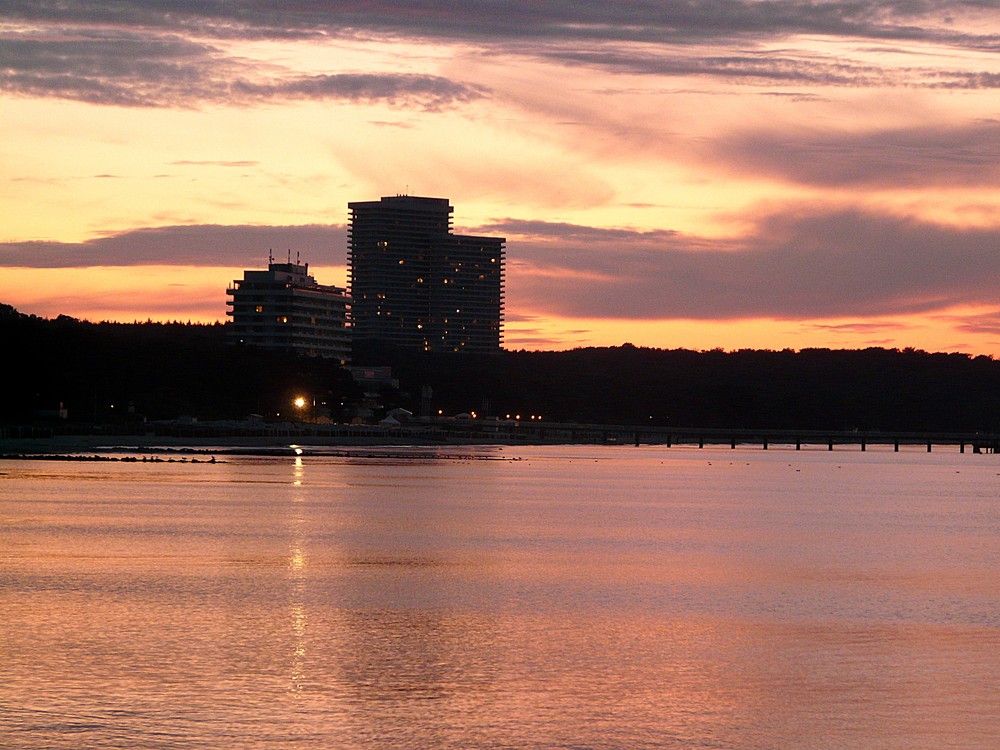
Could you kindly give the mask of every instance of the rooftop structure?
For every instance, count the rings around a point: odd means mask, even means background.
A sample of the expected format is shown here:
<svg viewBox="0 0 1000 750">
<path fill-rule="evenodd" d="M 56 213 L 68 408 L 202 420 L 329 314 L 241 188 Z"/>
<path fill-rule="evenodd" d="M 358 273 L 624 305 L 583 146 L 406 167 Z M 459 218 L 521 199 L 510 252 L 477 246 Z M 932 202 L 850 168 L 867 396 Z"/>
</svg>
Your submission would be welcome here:
<svg viewBox="0 0 1000 750">
<path fill-rule="evenodd" d="M 407 196 L 403 195 L 350 203 L 349 256 L 350 290 L 353 302 L 352 315 L 355 337 L 432 351 L 491 353 L 499 351 L 502 341 L 504 262 L 504 238 L 452 234 L 451 226 L 452 207 L 448 199 Z"/>
<path fill-rule="evenodd" d="M 343 288 L 318 284 L 308 272 L 308 264 L 270 262 L 267 270 L 247 270 L 242 280 L 235 280 L 227 290 L 227 314 L 233 318 L 229 336 L 230 343 L 314 356 L 337 358 L 344 364 L 350 361 L 350 330 L 348 320 L 350 299 Z"/>
</svg>

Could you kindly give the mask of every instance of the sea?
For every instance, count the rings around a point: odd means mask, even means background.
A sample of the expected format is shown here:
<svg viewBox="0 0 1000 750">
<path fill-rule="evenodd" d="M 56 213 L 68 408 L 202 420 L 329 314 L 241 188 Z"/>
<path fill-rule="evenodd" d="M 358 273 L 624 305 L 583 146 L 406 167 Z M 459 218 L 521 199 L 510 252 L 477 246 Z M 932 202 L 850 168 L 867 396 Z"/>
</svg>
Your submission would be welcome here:
<svg viewBox="0 0 1000 750">
<path fill-rule="evenodd" d="M 649 446 L 539 446 L 329 449 L 304 446 L 272 455 L 159 454 L 160 460 L 110 461 L 0 460 L 0 749 L 9 750 L 192 749 L 529 749 L 926 750 L 1000 747 L 1000 456 L 948 450 L 772 446 L 768 450 Z"/>
</svg>

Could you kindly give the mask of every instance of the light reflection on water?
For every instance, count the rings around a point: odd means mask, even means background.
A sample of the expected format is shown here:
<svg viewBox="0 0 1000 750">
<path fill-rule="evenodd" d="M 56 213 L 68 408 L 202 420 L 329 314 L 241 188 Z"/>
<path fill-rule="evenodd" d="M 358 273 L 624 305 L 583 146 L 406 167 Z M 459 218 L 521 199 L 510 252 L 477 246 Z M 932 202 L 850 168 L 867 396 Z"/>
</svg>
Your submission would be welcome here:
<svg viewBox="0 0 1000 750">
<path fill-rule="evenodd" d="M 419 460 L 318 456 L 228 459 L 217 464 L 77 464 L 6 462 L 0 468 L 0 745 L 6 748 L 677 748 L 989 748 L 1000 734 L 1000 458 L 949 453 L 552 447 L 491 449 L 521 461 Z"/>
</svg>

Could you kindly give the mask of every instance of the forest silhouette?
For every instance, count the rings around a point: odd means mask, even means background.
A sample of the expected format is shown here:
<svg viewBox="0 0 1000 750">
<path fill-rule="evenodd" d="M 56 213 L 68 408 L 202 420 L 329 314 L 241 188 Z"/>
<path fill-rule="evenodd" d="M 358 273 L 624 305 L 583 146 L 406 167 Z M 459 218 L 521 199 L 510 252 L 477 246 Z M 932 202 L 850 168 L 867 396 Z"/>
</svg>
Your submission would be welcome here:
<svg viewBox="0 0 1000 750">
<path fill-rule="evenodd" d="M 547 421 L 709 428 L 939 432 L 993 432 L 1000 429 L 1000 362 L 986 356 L 877 348 L 858 350 L 665 350 L 629 345 L 556 351 L 502 351 L 494 355 L 434 354 L 356 341 L 353 365 L 390 365 L 400 387 L 382 387 L 373 420 L 394 407 L 451 414 L 477 411 L 480 416 L 539 415 Z M 224 324 L 87 322 L 63 316 L 49 319 L 26 315 L 5 304 L 0 307 L 0 331 L 8 356 L 0 405 L 0 419 L 9 424 L 26 423 L 49 417 L 62 405 L 70 422 L 100 424 L 194 416 L 201 420 L 241 419 L 255 413 L 269 419 L 287 418 L 292 399 L 300 393 L 328 406 L 333 421 L 347 419 L 364 399 L 363 390 L 337 362 L 226 345 Z M 432 399 L 420 399 L 429 386 Z"/>
</svg>

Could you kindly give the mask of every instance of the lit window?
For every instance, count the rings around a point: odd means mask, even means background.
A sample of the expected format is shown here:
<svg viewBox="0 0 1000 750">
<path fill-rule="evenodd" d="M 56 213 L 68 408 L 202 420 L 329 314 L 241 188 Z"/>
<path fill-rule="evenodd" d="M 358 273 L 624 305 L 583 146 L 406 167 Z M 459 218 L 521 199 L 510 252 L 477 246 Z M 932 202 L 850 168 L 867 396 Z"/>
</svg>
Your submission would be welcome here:
<svg viewBox="0 0 1000 750">
<path fill-rule="evenodd" d="M 262 305 L 258 305 L 255 307 L 255 311 L 258 313 L 264 312 L 263 311 L 263 307 Z"/>
<path fill-rule="evenodd" d="M 288 323 L 288 317 L 286 316 L 277 316 L 276 320 L 280 323 Z"/>
</svg>

